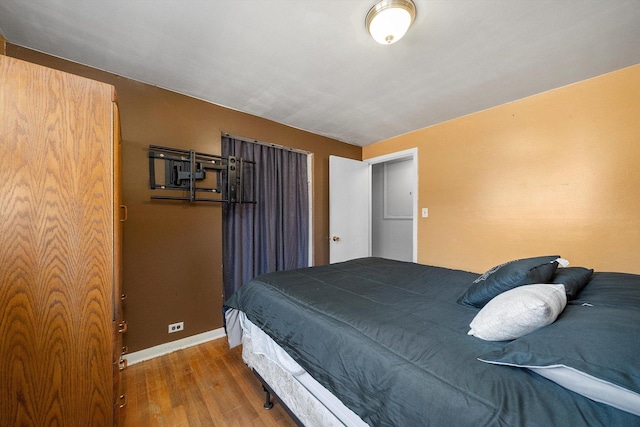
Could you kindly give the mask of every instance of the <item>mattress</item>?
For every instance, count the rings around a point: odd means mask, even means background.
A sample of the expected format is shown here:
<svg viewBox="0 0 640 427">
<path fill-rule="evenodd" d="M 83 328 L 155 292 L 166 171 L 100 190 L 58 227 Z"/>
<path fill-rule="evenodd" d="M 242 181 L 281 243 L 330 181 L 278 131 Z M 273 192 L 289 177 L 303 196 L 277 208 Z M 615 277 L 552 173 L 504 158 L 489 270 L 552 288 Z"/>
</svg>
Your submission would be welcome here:
<svg viewBox="0 0 640 427">
<path fill-rule="evenodd" d="M 269 385 L 279 398 L 298 418 L 306 427 L 357 427 L 368 426 L 361 419 L 325 388 L 315 380 L 279 346 L 266 334 L 242 315 L 239 319 L 243 331 L 242 342 L 242 357 L 246 364 L 257 372 Z"/>
</svg>

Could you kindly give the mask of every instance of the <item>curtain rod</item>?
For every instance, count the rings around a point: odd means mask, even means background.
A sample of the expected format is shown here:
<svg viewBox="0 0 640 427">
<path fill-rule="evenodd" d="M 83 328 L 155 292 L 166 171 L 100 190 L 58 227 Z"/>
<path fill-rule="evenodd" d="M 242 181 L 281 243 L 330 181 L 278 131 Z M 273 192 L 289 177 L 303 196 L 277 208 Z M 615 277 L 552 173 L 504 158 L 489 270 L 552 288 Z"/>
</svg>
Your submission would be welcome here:
<svg viewBox="0 0 640 427">
<path fill-rule="evenodd" d="M 246 142 L 254 143 L 271 147 L 288 151 L 296 152 L 302 154 L 308 155 L 313 153 L 308 151 L 289 147 L 284 146 L 277 144 L 272 143 L 244 137 L 228 133 L 229 132 L 222 132 L 223 136 L 239 140 Z"/>
</svg>

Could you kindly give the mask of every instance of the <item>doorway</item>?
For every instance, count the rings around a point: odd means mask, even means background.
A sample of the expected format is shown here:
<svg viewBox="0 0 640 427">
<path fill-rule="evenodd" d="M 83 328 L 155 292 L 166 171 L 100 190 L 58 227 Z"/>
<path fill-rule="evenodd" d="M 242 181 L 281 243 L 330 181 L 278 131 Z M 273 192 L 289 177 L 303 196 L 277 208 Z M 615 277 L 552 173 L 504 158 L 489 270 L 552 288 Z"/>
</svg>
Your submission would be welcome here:
<svg viewBox="0 0 640 427">
<path fill-rule="evenodd" d="M 412 157 L 373 164 L 371 170 L 371 256 L 392 259 L 402 261 L 413 261 L 413 184 Z"/>
<path fill-rule="evenodd" d="M 372 193 L 374 186 L 372 170 L 377 165 L 382 165 L 382 170 L 386 167 L 392 179 L 391 187 L 387 189 L 387 214 L 389 221 L 402 221 L 402 237 L 391 232 L 375 237 L 381 246 L 402 241 L 401 249 L 385 256 L 415 262 L 417 261 L 417 186 L 418 182 L 417 163 L 417 147 L 361 161 L 330 156 L 330 192 L 330 233 L 329 237 L 330 249 L 330 264 L 360 257 L 372 255 L 372 218 L 373 198 Z M 384 191 L 384 179 L 381 185 L 375 185 Z M 381 202 L 384 210 L 384 192 Z M 394 192 L 393 187 L 404 190 Z M 398 197 L 404 201 L 397 202 Z"/>
</svg>

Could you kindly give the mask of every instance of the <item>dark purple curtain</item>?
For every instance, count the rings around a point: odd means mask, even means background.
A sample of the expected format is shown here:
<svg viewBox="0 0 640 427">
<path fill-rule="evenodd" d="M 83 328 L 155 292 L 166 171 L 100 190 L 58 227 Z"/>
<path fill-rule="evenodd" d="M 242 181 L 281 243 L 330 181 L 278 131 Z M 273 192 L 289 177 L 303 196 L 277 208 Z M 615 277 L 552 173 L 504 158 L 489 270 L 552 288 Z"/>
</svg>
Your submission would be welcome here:
<svg viewBox="0 0 640 427">
<path fill-rule="evenodd" d="M 291 151 L 223 136 L 221 151 L 223 156 L 234 156 L 257 163 L 246 167 L 245 172 L 245 199 L 258 201 L 254 204 L 223 203 L 223 267 L 224 299 L 228 298 L 247 281 L 258 275 L 274 271 L 304 267 L 308 266 L 308 251 L 309 209 L 307 177 L 307 155 Z"/>
</svg>

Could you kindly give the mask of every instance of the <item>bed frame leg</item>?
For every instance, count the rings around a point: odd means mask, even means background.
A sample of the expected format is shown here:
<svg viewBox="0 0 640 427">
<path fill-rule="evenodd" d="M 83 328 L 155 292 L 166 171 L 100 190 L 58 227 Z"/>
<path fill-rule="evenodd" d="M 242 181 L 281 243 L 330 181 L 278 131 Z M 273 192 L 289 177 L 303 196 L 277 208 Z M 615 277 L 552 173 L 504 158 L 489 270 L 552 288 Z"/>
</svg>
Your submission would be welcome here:
<svg viewBox="0 0 640 427">
<path fill-rule="evenodd" d="M 263 386 L 263 389 L 265 393 L 265 402 L 263 406 L 264 409 L 269 410 L 273 408 L 273 404 L 271 401 L 271 397 L 270 393 L 267 389 L 267 388 Z"/>
</svg>

